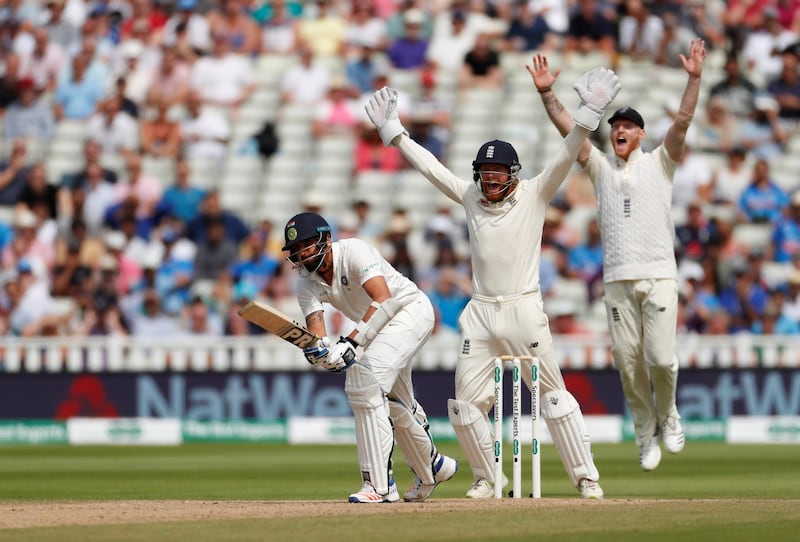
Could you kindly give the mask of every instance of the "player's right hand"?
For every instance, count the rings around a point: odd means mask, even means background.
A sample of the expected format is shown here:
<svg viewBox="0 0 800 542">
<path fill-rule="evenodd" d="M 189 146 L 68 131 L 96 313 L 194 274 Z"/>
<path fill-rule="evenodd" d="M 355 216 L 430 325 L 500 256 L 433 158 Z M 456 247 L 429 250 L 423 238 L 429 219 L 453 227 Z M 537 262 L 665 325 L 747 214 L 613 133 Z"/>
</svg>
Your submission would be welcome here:
<svg viewBox="0 0 800 542">
<path fill-rule="evenodd" d="M 330 357 L 330 340 L 326 337 L 322 337 L 315 342 L 312 346 L 303 349 L 303 354 L 309 363 L 317 367 L 325 367 Z"/>
</svg>

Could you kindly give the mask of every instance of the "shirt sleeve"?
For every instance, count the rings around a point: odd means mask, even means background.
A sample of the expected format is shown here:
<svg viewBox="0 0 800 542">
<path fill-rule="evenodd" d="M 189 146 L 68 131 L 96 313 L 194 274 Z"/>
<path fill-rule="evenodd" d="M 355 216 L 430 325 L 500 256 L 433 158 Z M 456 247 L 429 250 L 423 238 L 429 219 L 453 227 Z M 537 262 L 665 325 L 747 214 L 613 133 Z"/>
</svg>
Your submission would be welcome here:
<svg viewBox="0 0 800 542">
<path fill-rule="evenodd" d="M 306 282 L 302 280 L 298 283 L 297 295 L 299 306 L 304 317 L 316 312 L 323 311 L 323 305 L 313 293 Z"/>
<path fill-rule="evenodd" d="M 440 162 L 426 149 L 417 143 L 407 135 L 403 134 L 396 139 L 398 148 L 406 159 L 442 193 L 456 203 L 462 204 L 464 195 L 471 185 L 471 181 L 461 180 Z"/>
</svg>

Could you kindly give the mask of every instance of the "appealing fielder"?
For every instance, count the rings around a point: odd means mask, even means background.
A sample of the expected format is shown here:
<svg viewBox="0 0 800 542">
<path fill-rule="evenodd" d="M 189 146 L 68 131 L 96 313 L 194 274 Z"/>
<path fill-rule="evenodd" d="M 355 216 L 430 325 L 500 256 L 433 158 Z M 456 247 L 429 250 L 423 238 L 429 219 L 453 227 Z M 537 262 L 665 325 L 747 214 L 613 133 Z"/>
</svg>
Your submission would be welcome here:
<svg viewBox="0 0 800 542">
<path fill-rule="evenodd" d="M 567 135 L 557 154 L 543 172 L 531 179 L 519 180 L 520 163 L 515 149 L 507 142 L 495 140 L 482 144 L 473 163 L 474 173 L 471 181 L 459 179 L 426 150 L 411 139 L 399 120 L 396 111 L 396 92 L 388 87 L 377 91 L 366 106 L 368 115 L 377 128 L 385 144 L 397 146 L 408 161 L 449 198 L 463 206 L 466 212 L 473 270 L 473 296 L 459 319 L 462 339 L 455 379 L 456 398 L 448 400 L 448 412 L 459 442 L 472 469 L 474 483 L 466 495 L 473 498 L 491 498 L 494 494 L 493 484 L 507 484 L 507 479 L 494 480 L 492 437 L 488 415 L 493 403 L 492 367 L 494 357 L 502 355 L 535 355 L 540 359 L 542 402 L 542 412 L 571 482 L 585 498 L 602 498 L 603 493 L 598 483 L 599 474 L 593 460 L 589 436 L 577 401 L 567 390 L 552 351 L 552 339 L 539 287 L 540 252 L 546 206 L 565 178 L 589 132 L 596 129 L 607 107 L 620 89 L 617 76 L 610 70 L 599 68 L 583 75 L 574 86 L 583 103 L 575 113 L 576 127 Z M 523 377 L 530 386 L 530 367 Z"/>
<path fill-rule="evenodd" d="M 638 112 L 628 107 L 617 110 L 609 119 L 612 155 L 606 155 L 587 141 L 578 154 L 578 160 L 591 178 L 598 201 L 598 217 L 604 255 L 604 297 L 615 365 L 620 373 L 623 390 L 634 423 L 641 467 L 647 471 L 655 470 L 661 459 L 659 435 L 669 453 L 679 453 L 684 447 L 684 434 L 676 404 L 678 365 L 676 353 L 676 332 L 678 299 L 677 268 L 674 253 L 674 227 L 671 214 L 672 182 L 676 164 L 684 150 L 686 135 L 697 104 L 705 49 L 703 40 L 697 39 L 692 42 L 689 56 L 679 55 L 688 79 L 677 115 L 661 144 L 651 152 L 643 152 L 639 146 L 645 136 L 644 121 Z M 552 91 L 552 86 L 559 74 L 550 72 L 546 57 L 537 54 L 530 70 L 550 118 L 562 135 L 573 129 L 570 117 Z"/>
<path fill-rule="evenodd" d="M 396 502 L 399 496 L 392 473 L 392 450 L 396 439 L 414 475 L 414 484 L 404 495 L 405 501 L 425 501 L 439 483 L 450 479 L 458 469 L 457 461 L 439 453 L 431 437 L 425 412 L 413 395 L 411 360 L 432 334 L 434 323 L 434 310 L 429 300 L 416 285 L 393 268 L 372 246 L 356 238 L 332 242 L 329 224 L 319 214 L 304 212 L 290 219 L 285 228 L 285 248 L 295 268 L 299 270 L 298 301 L 309 329 L 322 339 L 303 351 L 309 363 L 333 372 L 346 371 L 345 390 L 354 415 L 357 450 L 363 484 L 361 490 L 349 496 L 349 503 Z M 323 303 L 328 303 L 359 324 L 348 337 L 342 337 L 332 347 L 328 339 L 323 316 Z M 356 362 L 358 346 L 364 350 Z"/>
</svg>

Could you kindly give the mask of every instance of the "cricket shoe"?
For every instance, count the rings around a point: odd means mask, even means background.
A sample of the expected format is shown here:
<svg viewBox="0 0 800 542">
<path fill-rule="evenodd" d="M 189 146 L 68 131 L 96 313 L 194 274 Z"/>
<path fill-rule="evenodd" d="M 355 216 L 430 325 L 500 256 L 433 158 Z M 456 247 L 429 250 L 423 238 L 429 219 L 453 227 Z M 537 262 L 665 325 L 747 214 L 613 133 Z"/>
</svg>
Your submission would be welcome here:
<svg viewBox="0 0 800 542">
<path fill-rule="evenodd" d="M 395 481 L 392 477 L 389 483 L 389 490 L 387 494 L 383 495 L 377 492 L 370 482 L 365 482 L 360 491 L 349 496 L 348 503 L 376 503 L 397 502 L 400 498 Z"/>
<path fill-rule="evenodd" d="M 679 418 L 674 416 L 668 416 L 665 420 L 661 427 L 661 434 L 664 445 L 667 451 L 673 454 L 679 453 L 683 450 L 685 443 L 685 434 Z"/>
<path fill-rule="evenodd" d="M 584 478 L 579 481 L 579 485 L 578 487 L 581 493 L 583 499 L 603 500 L 604 496 L 603 490 L 597 481 L 590 480 L 586 478 Z"/>
<path fill-rule="evenodd" d="M 488 499 L 494 497 L 494 485 L 486 479 L 480 478 L 474 482 L 473 486 L 467 491 L 466 496 L 475 499 Z M 508 486 L 508 478 L 503 474 L 502 487 Z"/>
<path fill-rule="evenodd" d="M 641 468 L 645 471 L 651 471 L 657 468 L 661 459 L 661 452 L 658 435 L 654 435 L 644 444 L 640 447 L 639 460 Z"/>
<path fill-rule="evenodd" d="M 413 486 L 403 495 L 406 502 L 421 502 L 427 499 L 432 493 L 439 483 L 449 480 L 454 476 L 458 469 L 458 461 L 442 454 L 438 454 L 438 457 L 434 464 L 434 484 L 425 484 L 415 474 Z"/>
</svg>

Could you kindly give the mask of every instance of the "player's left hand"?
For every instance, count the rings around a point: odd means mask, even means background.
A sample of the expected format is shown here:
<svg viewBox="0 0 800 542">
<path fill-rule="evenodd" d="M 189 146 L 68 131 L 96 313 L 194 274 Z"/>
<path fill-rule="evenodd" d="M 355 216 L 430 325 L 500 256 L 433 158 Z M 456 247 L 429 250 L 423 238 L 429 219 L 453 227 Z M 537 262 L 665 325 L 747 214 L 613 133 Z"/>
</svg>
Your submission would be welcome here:
<svg viewBox="0 0 800 542">
<path fill-rule="evenodd" d="M 703 39 L 698 38 L 692 41 L 688 58 L 681 54 L 680 59 L 687 73 L 691 76 L 700 77 L 702 70 L 702 64 L 706 56 L 705 43 Z"/>
<path fill-rule="evenodd" d="M 351 366 L 356 360 L 356 344 L 350 339 L 346 337 L 340 337 L 339 341 L 332 348 L 329 358 L 323 366 L 323 367 L 332 372 L 340 372 Z"/>
</svg>

